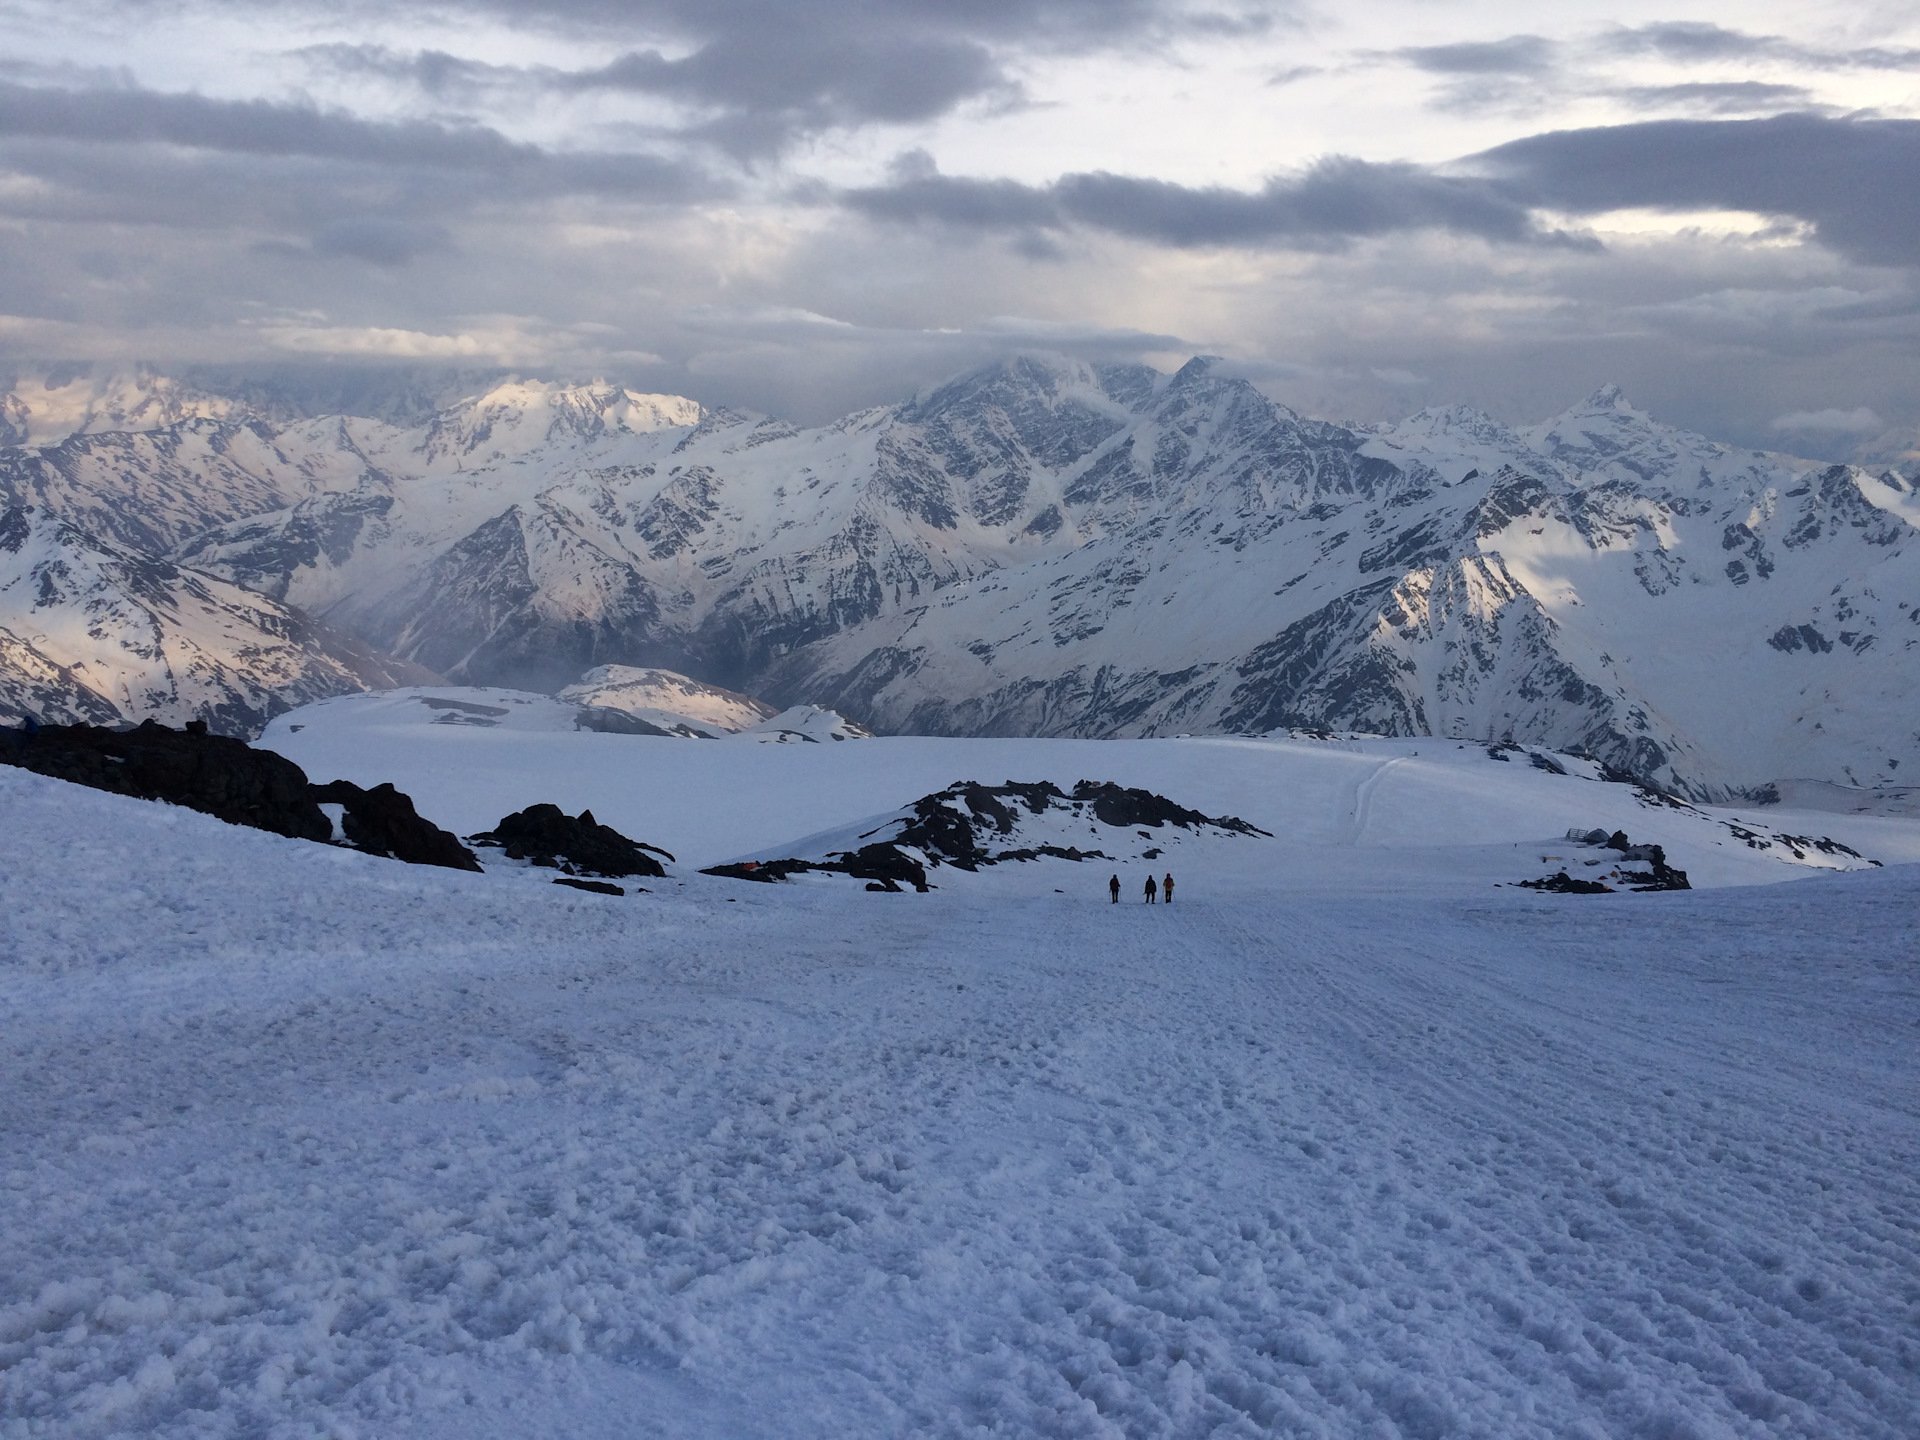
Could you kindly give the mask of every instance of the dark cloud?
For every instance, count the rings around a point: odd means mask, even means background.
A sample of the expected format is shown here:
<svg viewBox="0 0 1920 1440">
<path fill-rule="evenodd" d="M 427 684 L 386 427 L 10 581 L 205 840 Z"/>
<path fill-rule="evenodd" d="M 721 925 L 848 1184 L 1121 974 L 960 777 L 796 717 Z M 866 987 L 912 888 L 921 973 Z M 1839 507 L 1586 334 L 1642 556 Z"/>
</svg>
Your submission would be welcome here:
<svg viewBox="0 0 1920 1440">
<path fill-rule="evenodd" d="M 1822 242 L 1853 259 L 1881 265 L 1920 266 L 1920 121 L 1899 119 L 1835 119 L 1809 115 L 1785 115 L 1756 120 L 1719 121 L 1673 120 L 1543 134 L 1494 148 L 1467 163 L 1505 182 L 1540 206 L 1586 215 L 1626 208 L 1652 208 L 1677 211 L 1740 210 L 1811 223 Z"/>
<path fill-rule="evenodd" d="M 421 255 L 453 248 L 452 236 L 444 226 L 375 215 L 345 217 L 323 224 L 313 238 L 312 247 L 315 254 L 358 259 L 385 266 L 403 265 Z"/>
<path fill-rule="evenodd" d="M 439 50 L 424 50 L 410 53 L 375 44 L 328 43 L 297 48 L 288 54 L 327 74 L 352 78 L 369 76 L 413 87 L 431 97 L 471 97 L 490 88 L 523 86 L 533 71 L 484 63 Z"/>
<path fill-rule="evenodd" d="M 1707 22 L 1673 21 L 1621 28 L 1610 33 L 1605 42 L 1608 49 L 1625 54 L 1654 54 L 1666 59 L 1682 62 L 1695 62 L 1769 57 L 1782 42 L 1778 37 L 1755 35 Z"/>
<path fill-rule="evenodd" d="M 27 137 L 101 143 L 161 143 L 192 148 L 263 155 L 304 155 L 369 163 L 498 168 L 538 158 L 539 150 L 511 142 L 496 131 L 478 126 L 455 127 L 423 121 L 374 122 L 312 106 L 260 100 L 232 101 L 127 88 L 68 89 L 0 83 L 0 138 Z"/>
<path fill-rule="evenodd" d="M 890 184 L 846 192 L 841 203 L 860 213 L 883 220 L 1016 233 L 1084 228 L 1173 247 L 1327 248 L 1359 238 L 1413 230 L 1441 230 L 1509 243 L 1569 243 L 1567 237 L 1541 232 L 1527 211 L 1497 185 L 1476 177 L 1444 176 L 1412 164 L 1379 164 L 1335 156 L 1319 162 L 1301 174 L 1275 178 L 1255 192 L 1198 186 L 1098 172 L 1070 174 L 1038 187 L 1008 180 L 949 177 L 933 171 L 923 160 L 900 170 Z"/>
<path fill-rule="evenodd" d="M 776 153 L 801 137 L 839 129 L 930 120 L 970 103 L 1008 105 L 1022 96 L 1012 68 L 1024 56 L 1047 51 L 1079 52 L 1264 30 L 1290 8 L 1276 3 L 1210 4 L 1163 0 L 654 0 L 639 5 L 562 0 L 449 0 L 453 10 L 496 13 L 517 24 L 539 23 L 631 42 L 637 35 L 652 38 L 603 64 L 575 70 L 486 66 L 435 50 L 403 56 L 377 46 L 328 45 L 304 52 L 315 64 L 409 82 L 433 96 L 509 83 L 557 93 L 638 93 L 675 102 L 692 113 L 682 133 L 750 158 Z"/>
<path fill-rule="evenodd" d="M 752 35 L 705 47 L 682 59 L 668 59 L 656 50 L 629 53 L 600 68 L 551 77 L 554 87 L 575 90 L 619 90 L 653 94 L 720 110 L 778 117 L 788 129 L 808 132 L 867 123 L 917 121 L 940 116 L 966 100 L 1013 90 L 1003 71 L 985 47 L 970 41 L 914 37 L 878 41 L 818 36 Z"/>
<path fill-rule="evenodd" d="M 1543 37 L 1528 34 L 1483 42 L 1468 42 L 1404 48 L 1391 53 L 1398 58 L 1426 72 L 1452 76 L 1537 76 L 1551 71 L 1557 62 L 1558 46 Z"/>
<path fill-rule="evenodd" d="M 1611 92 L 1614 97 L 1644 109 L 1689 110 L 1701 114 L 1723 116 L 1770 114 L 1789 110 L 1805 113 L 1824 108 L 1815 103 L 1812 92 L 1803 86 L 1753 81 L 1680 83 L 1656 86 L 1631 86 Z"/>
<path fill-rule="evenodd" d="M 314 160 L 350 167 L 414 172 L 429 190 L 432 175 L 484 176 L 484 186 L 506 196 L 539 197 L 573 193 L 608 194 L 631 200 L 682 201 L 716 193 L 716 184 L 693 166 L 647 154 L 551 151 L 510 140 L 495 130 L 477 125 L 449 125 L 421 120 L 375 121 L 303 104 L 267 101 L 231 101 L 134 89 L 75 90 L 0 84 L 0 156 L 31 172 L 50 176 L 64 147 L 76 146 L 97 156 L 90 164 L 67 165 L 69 182 L 84 184 L 89 167 L 110 168 L 99 156 L 136 147 L 160 147 L 269 161 Z"/>
<path fill-rule="evenodd" d="M 1912 69 L 1920 66 L 1920 49 L 1901 47 L 1870 47 L 1833 48 L 1806 44 L 1778 36 L 1739 31 L 1708 22 L 1670 21 L 1608 31 L 1601 41 L 1602 49 L 1625 55 L 1653 55 L 1680 64 L 1777 60 L 1819 70 L 1876 69 Z"/>
</svg>

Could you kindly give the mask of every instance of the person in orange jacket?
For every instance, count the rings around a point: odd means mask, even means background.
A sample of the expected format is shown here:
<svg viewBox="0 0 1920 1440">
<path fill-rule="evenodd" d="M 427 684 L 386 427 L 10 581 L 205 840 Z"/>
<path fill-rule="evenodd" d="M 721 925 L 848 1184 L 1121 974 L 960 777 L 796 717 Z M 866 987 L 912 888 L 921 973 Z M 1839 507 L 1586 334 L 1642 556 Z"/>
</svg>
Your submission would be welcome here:
<svg viewBox="0 0 1920 1440">
<path fill-rule="evenodd" d="M 1174 879 L 1169 871 L 1164 876 L 1162 886 L 1165 902 L 1171 904 L 1173 900 L 1174 884 Z"/>
</svg>

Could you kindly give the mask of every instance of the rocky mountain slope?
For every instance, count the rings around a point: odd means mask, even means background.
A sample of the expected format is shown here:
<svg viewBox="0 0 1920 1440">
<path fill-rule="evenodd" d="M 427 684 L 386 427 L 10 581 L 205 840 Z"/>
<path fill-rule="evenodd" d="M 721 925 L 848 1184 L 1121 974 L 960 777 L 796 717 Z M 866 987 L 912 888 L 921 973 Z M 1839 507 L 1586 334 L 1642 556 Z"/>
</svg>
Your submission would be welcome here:
<svg viewBox="0 0 1920 1440">
<path fill-rule="evenodd" d="M 29 505 L 0 509 L 0 723 L 31 715 L 42 722 L 107 724 L 147 717 L 178 724 L 196 718 L 227 734 L 253 734 L 273 715 L 299 704 L 348 691 L 406 683 L 421 676 L 419 668 L 376 655 L 361 643 L 226 580 L 103 540 Z"/>
<path fill-rule="evenodd" d="M 596 665 L 663 666 L 771 700 L 827 704 L 881 730 L 1100 736 L 1303 726 L 1525 741 L 1576 750 L 1696 795 L 1729 794 L 1796 777 L 1862 786 L 1903 782 L 1920 768 L 1920 740 L 1907 714 L 1920 687 L 1920 500 L 1904 478 L 1733 450 L 1659 424 L 1609 388 L 1543 425 L 1519 432 L 1466 409 L 1433 410 L 1373 431 L 1302 418 L 1201 359 L 1173 374 L 1023 355 L 897 404 L 812 430 L 611 387 L 505 383 L 408 428 L 343 416 L 278 425 L 230 416 L 0 451 L 0 494 L 34 501 L 318 615 L 374 645 L 460 681 L 556 690 Z"/>
</svg>

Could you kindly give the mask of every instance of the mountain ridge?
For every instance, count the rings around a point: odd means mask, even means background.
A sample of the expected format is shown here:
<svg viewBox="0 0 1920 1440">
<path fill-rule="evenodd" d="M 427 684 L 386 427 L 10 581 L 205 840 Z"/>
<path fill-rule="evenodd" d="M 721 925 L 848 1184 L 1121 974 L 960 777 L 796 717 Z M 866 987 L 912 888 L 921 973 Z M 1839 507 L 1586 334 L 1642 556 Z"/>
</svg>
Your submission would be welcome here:
<svg viewBox="0 0 1920 1440">
<path fill-rule="evenodd" d="M 1903 761 L 1920 771 L 1920 743 L 1892 718 L 1920 687 L 1920 613 L 1898 597 L 1920 593 L 1920 506 L 1906 480 L 1729 447 L 1657 422 L 1609 385 L 1540 425 L 1515 429 L 1463 406 L 1426 409 L 1393 426 L 1350 427 L 1298 415 L 1204 357 L 1172 373 L 1026 352 L 814 429 L 611 387 L 505 381 L 411 429 L 343 416 L 291 423 L 187 420 L 135 437 L 70 437 L 57 486 L 36 469 L 46 452 L 0 449 L 0 492 L 102 509 L 108 456 L 123 467 L 115 523 L 173 543 L 175 558 L 303 608 L 375 646 L 460 681 L 556 690 L 597 665 L 665 667 L 778 703 L 827 704 L 879 730 L 1104 735 L 1302 726 L 1548 743 L 1702 797 L 1755 791 L 1796 771 L 1839 784 L 1893 784 Z M 204 427 L 240 425 L 220 447 Z"/>
</svg>

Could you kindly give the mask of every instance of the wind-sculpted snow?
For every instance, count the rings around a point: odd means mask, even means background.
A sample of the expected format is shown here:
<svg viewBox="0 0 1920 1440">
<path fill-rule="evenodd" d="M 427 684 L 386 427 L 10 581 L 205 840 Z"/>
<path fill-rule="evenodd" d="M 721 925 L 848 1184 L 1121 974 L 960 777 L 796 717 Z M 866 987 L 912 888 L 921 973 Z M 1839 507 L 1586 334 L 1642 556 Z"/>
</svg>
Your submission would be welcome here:
<svg viewBox="0 0 1920 1440">
<path fill-rule="evenodd" d="M 1912 866 L 1758 889 L 1589 899 L 1480 888 L 1465 897 L 1294 893 L 1284 864 L 1255 886 L 1183 868 L 1175 906 L 1108 905 L 1104 870 L 1068 892 L 950 888 L 910 900 L 824 886 L 756 887 L 694 876 L 644 897 L 582 895 L 524 877 L 416 871 L 0 770 L 0 1017 L 0 1429 L 23 1440 L 311 1435 L 716 1437 L 1218 1435 L 1715 1435 L 1791 1440 L 1908 1440 L 1920 1397 L 1914 1350 L 1920 1162 L 1912 1051 L 1920 997 L 1905 945 L 1920 892 Z M 1370 825 L 1402 825 L 1408 763 L 1377 778 Z M 785 764 L 847 746 L 753 749 Z M 1312 786 L 1293 797 L 1302 826 L 1318 827 Z M 1555 778 L 1514 756 L 1483 771 Z M 719 745 L 636 741 L 697 756 Z"/>
</svg>

